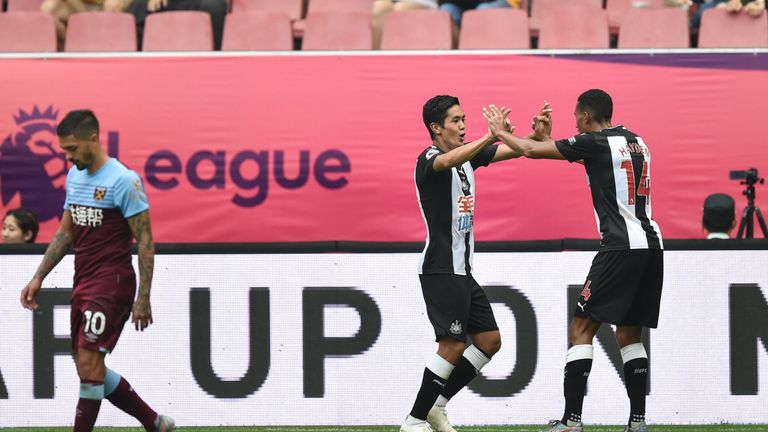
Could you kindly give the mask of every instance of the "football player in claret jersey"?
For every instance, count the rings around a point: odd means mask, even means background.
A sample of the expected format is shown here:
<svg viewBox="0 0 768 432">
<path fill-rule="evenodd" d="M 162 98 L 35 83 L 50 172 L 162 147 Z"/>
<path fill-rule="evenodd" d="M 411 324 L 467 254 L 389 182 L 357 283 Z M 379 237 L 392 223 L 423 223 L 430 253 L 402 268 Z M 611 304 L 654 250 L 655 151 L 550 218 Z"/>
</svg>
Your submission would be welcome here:
<svg viewBox="0 0 768 432">
<path fill-rule="evenodd" d="M 431 431 L 430 425 L 438 432 L 454 431 L 447 417 L 445 409 L 448 400 L 472 380 L 499 349 L 501 344 L 500 334 L 489 302 L 483 290 L 471 275 L 474 246 L 473 225 L 476 203 L 474 170 L 492 163 L 517 157 L 518 153 L 505 146 L 493 145 L 498 138 L 489 132 L 476 141 L 465 144 L 465 116 L 457 98 L 450 96 L 436 96 L 423 105 L 423 120 L 433 143 L 421 152 L 417 160 L 414 174 L 418 203 L 427 228 L 427 240 L 420 259 L 418 272 L 428 316 L 435 333 L 439 348 L 425 368 L 421 386 L 412 409 L 401 428 L 401 432 Z M 493 130 L 510 130 L 506 119 L 509 110 L 502 108 L 488 115 L 487 121 Z M 472 345 L 465 347 L 468 334 L 472 339 Z"/>
<path fill-rule="evenodd" d="M 517 137 L 500 128 L 496 133 L 502 142 L 528 158 L 564 159 L 570 162 L 582 162 L 586 170 L 601 239 L 601 244 L 579 296 L 574 318 L 569 327 L 570 348 L 567 353 L 564 377 L 565 411 L 561 420 L 553 422 L 545 431 L 582 431 L 581 414 L 587 379 L 592 365 L 593 351 L 592 340 L 603 322 L 616 325 L 616 337 L 624 364 L 625 383 L 630 401 L 630 413 L 625 432 L 644 432 L 649 430 L 645 420 L 645 402 L 649 364 L 646 351 L 641 341 L 643 327 L 657 328 L 663 277 L 663 245 L 660 230 L 651 213 L 651 152 L 641 137 L 620 125 L 612 126 L 613 101 L 607 93 L 596 88 L 580 94 L 574 113 L 579 134 L 570 138 L 555 141 L 549 138 L 551 130 L 551 110 L 546 103 L 536 127 L 543 130 L 534 140 Z"/>
<path fill-rule="evenodd" d="M 66 182 L 66 198 L 60 226 L 52 239 L 34 276 L 21 293 L 21 303 L 26 309 L 37 310 L 36 297 L 44 279 L 72 247 L 75 253 L 75 271 L 70 314 L 72 344 L 80 383 L 80 394 L 74 421 L 74 432 L 92 431 L 103 397 L 140 421 L 147 431 L 168 432 L 174 430 L 174 422 L 170 417 L 159 415 L 144 402 L 125 379 L 105 366 L 105 356 L 113 350 L 131 313 L 136 330 L 142 331 L 152 323 L 150 293 L 154 262 L 154 245 L 151 232 L 148 201 L 140 179 L 137 174 L 106 154 L 99 141 L 99 123 L 91 110 L 76 110 L 68 113 L 57 127 L 59 142 L 69 161 L 75 165 L 69 171 Z M 133 237 L 137 239 L 140 279 L 138 296 L 134 299 L 136 292 L 136 277 L 132 266 L 131 245 Z"/>
</svg>

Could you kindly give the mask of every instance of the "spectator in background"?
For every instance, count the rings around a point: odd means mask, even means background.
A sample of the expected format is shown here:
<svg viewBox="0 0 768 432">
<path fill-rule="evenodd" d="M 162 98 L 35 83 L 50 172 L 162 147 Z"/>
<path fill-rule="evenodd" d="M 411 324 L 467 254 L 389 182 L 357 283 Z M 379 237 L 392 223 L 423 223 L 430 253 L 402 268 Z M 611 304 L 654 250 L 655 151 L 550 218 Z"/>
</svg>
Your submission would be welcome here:
<svg viewBox="0 0 768 432">
<path fill-rule="evenodd" d="M 44 0 L 41 4 L 41 11 L 53 16 L 55 20 L 57 33 L 58 45 L 59 50 L 63 50 L 66 33 L 66 28 L 68 19 L 73 13 L 102 11 L 111 12 L 126 12 L 132 0 Z"/>
<path fill-rule="evenodd" d="M 459 30 L 463 13 L 468 10 L 477 9 L 508 8 L 510 7 L 519 8 L 521 0 L 440 0 L 440 9 L 449 13 L 452 20 L 452 35 L 454 48 L 458 47 Z"/>
<path fill-rule="evenodd" d="M 762 15 L 766 7 L 765 0 L 729 0 L 726 2 L 718 4 L 718 8 L 725 8 L 728 12 L 735 13 L 744 12 L 753 17 L 758 17 Z"/>
<path fill-rule="evenodd" d="M 720 4 L 725 2 L 728 0 L 693 0 L 693 2 L 697 7 L 693 13 L 691 17 L 691 31 L 697 31 L 700 25 L 701 21 L 702 14 L 708 9 L 716 7 Z"/>
<path fill-rule="evenodd" d="M 379 49 L 381 44 L 383 24 L 386 15 L 392 12 L 396 12 L 419 9 L 438 9 L 438 0 L 376 0 L 373 2 L 372 15 L 373 45 L 374 49 Z"/>
<path fill-rule="evenodd" d="M 214 44 L 214 49 L 220 51 L 225 17 L 227 13 L 227 4 L 226 0 L 132 0 L 129 10 L 136 17 L 138 43 L 140 47 L 143 37 L 144 23 L 148 14 L 157 12 L 174 11 L 200 11 L 207 12 L 211 15 Z"/>
<path fill-rule="evenodd" d="M 707 239 L 726 239 L 730 238 L 730 234 L 736 224 L 735 213 L 735 201 L 730 195 L 719 193 L 708 195 L 704 202 L 702 225 L 707 231 Z"/>
<path fill-rule="evenodd" d="M 440 10 L 448 12 L 451 16 L 452 20 L 456 27 L 460 27 L 463 13 L 468 10 L 477 9 L 506 8 L 512 7 L 515 8 L 520 8 L 521 0 L 440 0 Z"/>
<path fill-rule="evenodd" d="M 23 208 L 9 210 L 3 218 L 2 227 L 2 238 L 3 242 L 9 244 L 30 243 L 34 243 L 36 239 L 39 230 L 39 226 L 36 215 L 32 212 Z"/>
</svg>

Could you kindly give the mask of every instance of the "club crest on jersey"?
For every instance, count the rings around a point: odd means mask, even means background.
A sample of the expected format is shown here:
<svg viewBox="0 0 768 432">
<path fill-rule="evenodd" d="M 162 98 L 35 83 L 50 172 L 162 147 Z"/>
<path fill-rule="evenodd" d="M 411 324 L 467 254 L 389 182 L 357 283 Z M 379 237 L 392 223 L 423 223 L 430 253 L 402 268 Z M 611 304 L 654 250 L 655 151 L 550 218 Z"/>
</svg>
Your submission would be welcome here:
<svg viewBox="0 0 768 432">
<path fill-rule="evenodd" d="M 462 326 L 460 320 L 456 320 L 450 325 L 449 332 L 455 335 L 461 334 L 462 330 Z"/>
<path fill-rule="evenodd" d="M 107 190 L 107 188 L 100 187 L 96 187 L 94 191 L 94 195 L 93 196 L 96 201 L 101 201 L 105 198 Z"/>
<path fill-rule="evenodd" d="M 580 295 L 584 298 L 585 302 L 588 301 L 591 296 L 591 290 L 590 288 L 591 284 L 591 280 L 587 280 L 582 290 Z"/>
</svg>

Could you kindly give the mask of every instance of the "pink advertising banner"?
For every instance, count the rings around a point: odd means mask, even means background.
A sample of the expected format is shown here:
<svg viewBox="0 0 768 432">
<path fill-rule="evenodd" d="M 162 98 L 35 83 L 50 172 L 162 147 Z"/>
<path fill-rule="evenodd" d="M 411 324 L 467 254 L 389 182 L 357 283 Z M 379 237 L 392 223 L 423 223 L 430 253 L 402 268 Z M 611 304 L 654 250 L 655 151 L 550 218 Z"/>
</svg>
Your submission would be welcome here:
<svg viewBox="0 0 768 432">
<path fill-rule="evenodd" d="M 485 55 L 298 56 L 0 59 L 0 212 L 23 205 L 36 211 L 43 222 L 39 242 L 47 242 L 59 222 L 67 165 L 54 134 L 56 122 L 70 109 L 91 108 L 101 120 L 101 144 L 142 177 L 149 196 L 156 242 L 278 242 L 336 240 L 371 241 L 422 241 L 426 234 L 414 192 L 413 171 L 417 155 L 431 142 L 420 115 L 423 102 L 437 94 L 457 95 L 467 116 L 469 140 L 484 133 L 481 108 L 490 103 L 512 107 L 511 121 L 526 134 L 532 117 L 545 99 L 553 104 L 556 139 L 576 134 L 572 112 L 579 93 L 590 88 L 603 88 L 614 97 L 614 124 L 622 124 L 641 135 L 653 152 L 652 193 L 654 215 L 666 238 L 702 238 L 701 214 L 704 197 L 716 191 L 734 195 L 739 213 L 745 204 L 740 183 L 728 179 L 729 170 L 759 169 L 763 177 L 768 173 L 768 56 L 764 54 L 627 54 L 563 56 Z M 597 238 L 597 233 L 583 166 L 565 162 L 516 159 L 477 171 L 476 240 L 485 241 L 553 239 L 568 237 Z M 768 186 L 757 186 L 757 204 L 768 210 Z"/>
</svg>

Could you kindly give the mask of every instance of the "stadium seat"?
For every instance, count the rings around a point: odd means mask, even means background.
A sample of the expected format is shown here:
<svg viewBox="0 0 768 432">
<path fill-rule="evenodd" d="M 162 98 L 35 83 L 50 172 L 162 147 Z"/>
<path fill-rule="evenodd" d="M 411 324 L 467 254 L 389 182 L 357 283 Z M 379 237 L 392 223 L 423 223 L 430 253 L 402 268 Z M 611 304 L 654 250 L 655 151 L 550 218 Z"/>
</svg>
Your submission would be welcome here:
<svg viewBox="0 0 768 432">
<path fill-rule="evenodd" d="M 627 11 L 632 8 L 656 8 L 665 7 L 664 0 L 607 0 L 606 9 L 611 34 L 615 35 L 619 33 L 621 22 Z"/>
<path fill-rule="evenodd" d="M 603 4 L 603 0 L 569 0 L 565 1 L 561 0 L 534 0 L 531 4 L 531 17 L 539 18 L 549 13 L 550 10 L 563 7 L 570 7 L 594 9 L 602 9 Z"/>
<path fill-rule="evenodd" d="M 232 7 L 232 13 L 255 11 L 270 12 L 282 12 L 288 15 L 291 20 L 299 20 L 302 16 L 302 11 L 303 7 L 302 0 L 233 0 Z"/>
<path fill-rule="evenodd" d="M 699 33 L 698 48 L 768 48 L 768 14 L 764 13 L 758 18 L 751 17 L 744 13 L 732 14 L 722 9 L 713 8 L 707 10 L 703 13 Z"/>
<path fill-rule="evenodd" d="M 222 50 L 226 51 L 239 50 L 247 51 L 256 50 L 284 50 L 289 51 L 293 49 L 293 43 L 290 16 L 283 12 L 276 12 L 256 11 L 252 11 L 232 13 L 227 15 L 223 32 Z"/>
<path fill-rule="evenodd" d="M 69 17 L 65 43 L 65 51 L 72 52 L 125 51 L 137 51 L 136 25 L 134 15 L 127 13 L 93 12 L 75 13 Z"/>
<path fill-rule="evenodd" d="M 539 22 L 540 28 L 538 48 L 545 49 L 609 49 L 609 35 L 607 18 L 604 10 L 581 7 L 564 6 L 557 8 L 552 8 L 544 15 L 540 17 Z"/>
<path fill-rule="evenodd" d="M 434 50 L 451 49 L 452 45 L 451 24 L 450 16 L 447 12 L 435 10 L 411 10 L 388 14 L 385 18 L 382 33 L 381 50 L 390 50 L 427 49 Z"/>
<path fill-rule="evenodd" d="M 57 51 L 56 27 L 52 16 L 41 12 L 12 12 L 0 14 L 0 52 L 53 52 Z"/>
<path fill-rule="evenodd" d="M 565 7 L 570 9 L 570 7 L 588 10 L 595 10 L 602 9 L 602 0 L 569 0 L 565 1 L 561 0 L 536 0 L 531 3 L 531 14 L 529 22 L 529 27 L 531 31 L 531 36 L 536 38 L 539 34 L 540 26 L 540 18 L 550 15 L 551 10 Z"/>
<path fill-rule="evenodd" d="M 370 12 L 312 12 L 307 16 L 302 45 L 302 50 L 372 50 L 372 33 Z"/>
<path fill-rule="evenodd" d="M 207 12 L 193 11 L 175 11 L 149 14 L 146 19 L 143 40 L 143 51 L 209 51 L 213 49 L 212 25 L 210 16 Z"/>
<path fill-rule="evenodd" d="M 618 40 L 618 48 L 689 48 L 690 44 L 689 23 L 687 12 L 680 8 L 666 8 L 646 9 L 632 8 L 627 11 L 625 18 L 631 24 L 621 29 Z"/>
<path fill-rule="evenodd" d="M 8 0 L 7 7 L 7 12 L 40 12 L 41 8 L 42 0 Z"/>
<path fill-rule="evenodd" d="M 371 13 L 373 4 L 373 0 L 308 0 L 307 12 L 307 16 L 312 13 L 319 12 L 348 12 Z M 294 37 L 299 38 L 303 37 L 303 33 L 306 25 L 306 20 L 297 20 L 293 25 Z"/>
<path fill-rule="evenodd" d="M 462 19 L 462 26 L 459 41 L 459 49 L 530 49 L 530 40 L 527 13 L 519 9 L 476 9 L 464 12 Z"/>
<path fill-rule="evenodd" d="M 371 12 L 373 4 L 373 0 L 309 0 L 307 13 L 320 12 Z"/>
</svg>

